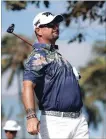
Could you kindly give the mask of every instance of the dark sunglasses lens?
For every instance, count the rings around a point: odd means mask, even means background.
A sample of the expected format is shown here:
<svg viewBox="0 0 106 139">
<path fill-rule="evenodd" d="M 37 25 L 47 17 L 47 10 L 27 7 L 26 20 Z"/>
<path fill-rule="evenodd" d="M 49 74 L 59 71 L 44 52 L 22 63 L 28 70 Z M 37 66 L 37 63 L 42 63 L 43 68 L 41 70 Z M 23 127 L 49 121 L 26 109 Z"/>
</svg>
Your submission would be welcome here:
<svg viewBox="0 0 106 139">
<path fill-rule="evenodd" d="M 42 28 L 45 27 L 49 28 L 53 28 L 57 25 L 55 24 L 52 23 L 48 24 L 39 26 Z"/>
<path fill-rule="evenodd" d="M 11 131 L 5 130 L 6 133 L 9 132 L 13 134 L 16 134 L 18 132 L 16 131 Z"/>
<path fill-rule="evenodd" d="M 18 132 L 16 131 L 11 131 L 12 134 L 16 134 Z"/>
<path fill-rule="evenodd" d="M 47 27 L 50 28 L 54 28 L 55 26 L 55 24 L 48 24 Z"/>
</svg>

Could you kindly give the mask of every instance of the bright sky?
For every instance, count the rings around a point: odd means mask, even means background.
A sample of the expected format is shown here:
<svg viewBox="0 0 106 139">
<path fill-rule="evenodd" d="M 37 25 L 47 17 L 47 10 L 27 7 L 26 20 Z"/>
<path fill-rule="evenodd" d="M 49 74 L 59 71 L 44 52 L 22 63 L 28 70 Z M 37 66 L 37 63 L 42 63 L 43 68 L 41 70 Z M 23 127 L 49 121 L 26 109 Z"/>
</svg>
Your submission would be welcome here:
<svg viewBox="0 0 106 139">
<path fill-rule="evenodd" d="M 102 26 L 96 22 L 89 24 L 89 21 L 87 21 L 84 23 L 81 22 L 81 27 L 83 27 L 79 30 L 78 26 L 73 22 L 71 24 L 69 28 L 63 28 L 63 25 L 61 25 L 61 31 L 60 38 L 57 42 L 57 43 L 59 46 L 60 51 L 66 59 L 68 59 L 72 64 L 73 65 L 78 68 L 81 66 L 85 66 L 85 65 L 92 56 L 92 45 L 90 44 L 93 44 L 95 40 L 105 40 L 105 25 L 102 25 Z M 65 0 L 63 1 L 50 1 L 51 4 L 49 9 L 46 9 L 43 4 L 41 4 L 39 9 L 37 8 L 33 5 L 29 5 L 26 10 L 18 11 L 20 12 L 14 11 L 16 12 L 8 11 L 7 11 L 5 7 L 3 1 L 1 4 L 1 21 L 2 35 L 4 35 L 5 34 L 8 27 L 13 23 L 15 24 L 15 28 L 14 32 L 18 34 L 18 33 L 23 34 L 27 36 L 32 37 L 33 33 L 33 28 L 32 23 L 34 16 L 38 14 L 40 12 L 49 10 L 51 12 L 55 14 L 60 14 L 65 12 L 66 11 L 65 9 L 67 6 Z M 13 98 L 13 101 L 11 101 L 11 105 L 14 105 L 16 102 L 16 96 L 15 98 L 14 94 L 16 95 L 18 93 L 16 79 L 17 81 L 16 76 L 13 83 L 13 85 L 7 92 L 6 87 L 6 83 L 5 79 L 7 79 L 9 70 L 3 77 L 2 80 L 2 95 L 4 99 L 3 103 L 6 110 L 8 111 L 8 102 L 10 103 L 8 100 L 9 95 L 12 100 Z M 86 36 L 86 41 L 80 44 L 79 44 L 76 42 L 71 44 L 67 44 L 68 40 L 74 36 L 78 31 L 83 31 Z M 92 133 L 92 136 L 96 136 L 97 133 L 95 131 L 90 133 Z M 100 136 L 100 129 L 98 133 L 98 136 Z"/>
</svg>

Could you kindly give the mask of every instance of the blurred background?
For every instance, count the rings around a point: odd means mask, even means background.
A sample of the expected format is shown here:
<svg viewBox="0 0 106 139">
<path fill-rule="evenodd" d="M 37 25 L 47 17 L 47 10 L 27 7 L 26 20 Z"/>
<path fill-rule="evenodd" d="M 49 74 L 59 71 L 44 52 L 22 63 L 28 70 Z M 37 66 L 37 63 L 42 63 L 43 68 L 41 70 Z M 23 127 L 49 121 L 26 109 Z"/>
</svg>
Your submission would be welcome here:
<svg viewBox="0 0 106 139">
<path fill-rule="evenodd" d="M 7 28 L 13 23 L 15 24 L 14 32 L 28 41 L 32 44 L 37 41 L 36 37 L 34 34 L 32 23 L 34 16 L 41 12 L 45 11 L 49 11 L 55 14 L 62 14 L 64 17 L 64 22 L 60 26 L 60 37 L 57 42 L 59 46 L 59 50 L 68 60 L 71 64 L 77 68 L 81 75 L 80 83 L 82 90 L 83 101 L 84 103 L 83 111 L 85 114 L 89 124 L 90 138 L 106 138 L 106 76 L 106 40 L 106 1 L 69 1 L 65 0 L 57 1 L 45 1 L 1 1 L 1 27 L 2 31 L 1 36 L 1 75 L 2 73 L 1 82 L 1 112 L 1 125 L 2 127 L 7 120 L 12 119 L 18 121 L 22 128 L 20 132 L 18 132 L 17 139 L 23 139 L 36 138 L 28 134 L 26 130 L 26 121 L 25 112 L 23 108 L 21 97 L 22 79 L 25 61 L 28 55 L 32 49 L 32 47 L 28 45 L 13 35 L 6 32 Z M 6 137 L 3 130 L 0 130 L 2 131 L 2 139 Z M 37 109 L 38 117 L 40 117 L 40 113 Z"/>
</svg>

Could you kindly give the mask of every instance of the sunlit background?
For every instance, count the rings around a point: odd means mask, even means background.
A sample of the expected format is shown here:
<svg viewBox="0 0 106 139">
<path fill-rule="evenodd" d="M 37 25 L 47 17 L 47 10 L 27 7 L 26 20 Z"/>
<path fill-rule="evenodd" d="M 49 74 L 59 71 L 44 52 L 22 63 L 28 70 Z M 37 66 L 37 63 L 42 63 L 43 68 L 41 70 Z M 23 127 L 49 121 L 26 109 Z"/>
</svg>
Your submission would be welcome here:
<svg viewBox="0 0 106 139">
<path fill-rule="evenodd" d="M 36 137 L 28 134 L 26 130 L 26 118 L 21 99 L 21 91 L 24 66 L 25 61 L 32 48 L 32 47 L 28 45 L 13 35 L 6 32 L 7 29 L 13 22 L 15 25 L 14 33 L 18 34 L 27 40 L 32 44 L 37 41 L 34 32 L 32 24 L 33 19 L 39 12 L 48 11 L 52 12 L 54 14 L 62 14 L 64 17 L 64 22 L 60 24 L 60 37 L 57 42 L 59 46 L 59 50 L 62 55 L 74 66 L 75 66 L 80 73 L 82 77 L 80 83 L 82 90 L 83 101 L 84 103 L 83 112 L 85 113 L 87 120 L 89 124 L 90 138 L 106 138 L 106 131 L 105 133 L 106 125 L 106 61 L 105 63 L 106 50 L 106 2 L 104 1 L 70 1 L 63 0 L 59 1 L 45 1 L 40 1 L 4 1 L 1 2 L 1 27 L 2 31 L 1 36 L 1 71 L 2 75 L 1 84 L 1 100 L 2 116 L 1 114 L 2 122 L 2 128 L 4 123 L 9 119 L 17 120 L 22 127 L 21 131 L 18 132 L 17 139 L 22 138 L 27 139 Z M 2 129 L 2 139 L 6 137 Z M 40 117 L 40 112 L 38 111 L 38 117 Z"/>
</svg>

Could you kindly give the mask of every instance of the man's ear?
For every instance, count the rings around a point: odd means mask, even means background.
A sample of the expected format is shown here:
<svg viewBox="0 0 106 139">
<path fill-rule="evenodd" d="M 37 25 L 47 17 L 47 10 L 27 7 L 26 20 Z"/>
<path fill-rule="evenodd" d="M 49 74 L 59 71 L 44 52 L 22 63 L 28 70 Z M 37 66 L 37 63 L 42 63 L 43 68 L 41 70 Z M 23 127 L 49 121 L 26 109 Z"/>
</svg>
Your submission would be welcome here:
<svg viewBox="0 0 106 139">
<path fill-rule="evenodd" d="M 35 31 L 38 36 L 42 36 L 42 33 L 41 28 L 36 28 Z"/>
</svg>

